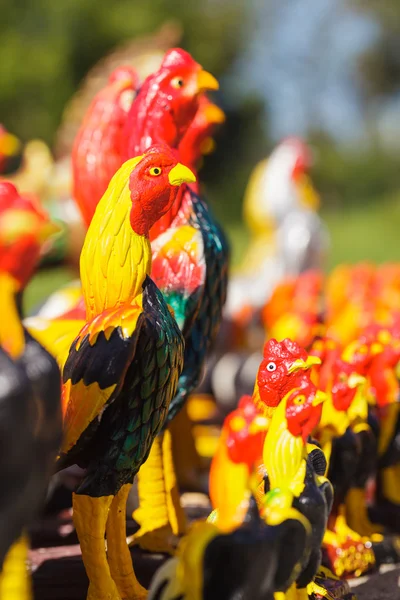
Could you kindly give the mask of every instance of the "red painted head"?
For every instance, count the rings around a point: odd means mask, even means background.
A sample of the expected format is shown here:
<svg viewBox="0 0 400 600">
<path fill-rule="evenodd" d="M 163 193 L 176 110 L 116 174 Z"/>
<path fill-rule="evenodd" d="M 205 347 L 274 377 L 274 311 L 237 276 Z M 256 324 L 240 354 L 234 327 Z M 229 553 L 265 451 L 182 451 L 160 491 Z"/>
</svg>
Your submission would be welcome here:
<svg viewBox="0 0 400 600">
<path fill-rule="evenodd" d="M 257 376 L 257 382 L 259 390 L 260 399 L 262 403 L 269 407 L 276 407 L 282 399 L 291 389 L 307 384 L 311 383 L 309 369 L 315 364 L 319 364 L 321 360 L 316 357 L 308 356 L 307 352 L 296 343 L 289 339 L 279 342 L 274 339 L 270 339 L 264 346 L 264 358 L 260 365 Z"/>
<path fill-rule="evenodd" d="M 17 280 L 21 288 L 25 286 L 31 276 L 39 258 L 42 246 L 46 239 L 60 229 L 53 224 L 49 221 L 48 215 L 44 212 L 34 197 L 21 196 L 13 184 L 6 181 L 0 181 L 0 271 L 8 273 Z"/>
<path fill-rule="evenodd" d="M 286 406 L 285 413 L 288 429 L 291 434 L 296 437 L 302 437 L 304 443 L 306 443 L 308 437 L 319 423 L 321 418 L 322 410 L 322 402 L 325 400 L 326 396 L 323 392 L 319 391 L 312 385 L 306 385 L 301 388 L 292 390 L 286 398 Z"/>
<path fill-rule="evenodd" d="M 218 125 L 222 124 L 225 120 L 224 112 L 216 105 L 211 102 L 205 95 L 201 95 L 198 101 L 199 105 L 195 116 L 179 145 L 179 153 L 183 163 L 193 168 L 198 168 L 198 164 L 202 156 L 211 153 L 214 147 L 212 136 Z"/>
<path fill-rule="evenodd" d="M 354 399 L 358 386 L 365 382 L 365 378 L 358 373 L 354 366 L 339 358 L 336 358 L 332 365 L 331 376 L 331 392 L 333 404 L 336 410 L 341 411 L 347 411 Z"/>
<path fill-rule="evenodd" d="M 166 143 L 173 148 L 177 148 L 195 115 L 198 108 L 198 102 L 200 94 L 207 90 L 218 89 L 218 83 L 212 75 L 203 70 L 201 66 L 186 52 L 180 49 L 171 49 L 166 54 L 158 71 L 147 78 L 142 85 L 129 113 L 124 130 L 124 139 L 123 158 L 126 159 L 139 154 L 154 143 Z"/>
<path fill-rule="evenodd" d="M 262 449 L 268 425 L 268 420 L 258 412 L 251 396 L 243 396 L 240 401 L 237 409 L 231 412 L 225 420 L 224 425 L 224 432 L 226 432 L 226 443 L 229 459 L 236 463 L 246 463 L 251 471 L 254 465 L 262 457 Z"/>
<path fill-rule="evenodd" d="M 293 161 L 292 178 L 297 179 L 309 170 L 313 163 L 313 159 L 311 151 L 305 142 L 305 141 L 298 137 L 292 136 L 284 139 L 281 143 L 281 147 L 287 148 L 287 150 L 291 152 L 293 156 Z"/>
<path fill-rule="evenodd" d="M 147 150 L 132 171 L 129 180 L 129 185 L 132 204 L 132 208 L 130 218 L 132 227 L 139 235 L 148 235 L 150 229 L 158 219 L 170 209 L 176 197 L 180 185 L 184 183 L 196 182 L 196 178 L 190 169 L 179 163 L 176 152 L 164 145 L 156 145 Z"/>
</svg>

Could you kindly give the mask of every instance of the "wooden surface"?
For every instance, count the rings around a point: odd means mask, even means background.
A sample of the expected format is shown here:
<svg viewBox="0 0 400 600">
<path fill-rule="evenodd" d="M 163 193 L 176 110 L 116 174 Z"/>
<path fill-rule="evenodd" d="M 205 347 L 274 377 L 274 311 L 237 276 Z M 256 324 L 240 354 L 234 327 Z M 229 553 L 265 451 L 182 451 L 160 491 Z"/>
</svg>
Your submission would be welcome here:
<svg viewBox="0 0 400 600">
<path fill-rule="evenodd" d="M 85 600 L 88 582 L 82 560 L 79 544 L 72 524 L 71 511 L 68 510 L 56 517 L 47 517 L 36 523 L 31 532 L 31 544 L 30 559 L 32 572 L 34 593 L 34 600 Z M 131 553 L 136 574 L 142 586 L 148 587 L 154 573 L 167 557 L 166 555 L 146 553 L 135 547 L 131 549 Z M 205 517 L 211 512 L 209 503 L 202 494 L 184 494 L 183 501 L 189 521 Z M 132 519 L 127 521 L 127 535 L 133 534 L 138 527 Z"/>
<path fill-rule="evenodd" d="M 88 582 L 81 558 L 80 548 L 72 524 L 70 511 L 66 511 L 63 515 L 44 519 L 36 524 L 31 533 L 32 549 L 30 553 L 34 590 L 34 600 L 85 600 Z M 400 566 L 384 569 L 379 573 L 351 582 L 359 600 L 400 600 Z M 165 559 L 166 555 L 144 553 L 137 548 L 132 548 L 131 553 L 137 576 L 143 586 L 147 587 L 155 571 Z M 201 500 L 196 504 L 196 495 L 186 495 L 190 498 L 186 503 L 185 509 L 190 520 L 205 517 L 209 511 L 207 503 Z M 127 535 L 133 534 L 136 528 L 134 521 L 129 520 L 127 524 Z"/>
</svg>

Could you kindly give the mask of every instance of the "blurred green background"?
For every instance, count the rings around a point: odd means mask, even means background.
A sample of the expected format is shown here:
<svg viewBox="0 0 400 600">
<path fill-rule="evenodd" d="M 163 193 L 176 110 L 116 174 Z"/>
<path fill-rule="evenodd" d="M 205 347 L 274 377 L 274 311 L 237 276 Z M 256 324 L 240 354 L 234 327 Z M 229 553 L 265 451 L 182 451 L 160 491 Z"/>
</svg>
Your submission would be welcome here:
<svg viewBox="0 0 400 600">
<path fill-rule="evenodd" d="M 322 211 L 331 235 L 331 247 L 327 268 L 343 261 L 376 260 L 400 260 L 398 233 L 400 225 L 400 2 L 396 0 L 228 0 L 154 0 L 147 2 L 132 0 L 19 0 L 0 0 L 0 106 L 1 122 L 24 141 L 38 136 L 53 146 L 64 108 L 88 70 L 102 57 L 123 42 L 152 35 L 167 21 L 174 21 L 182 30 L 181 45 L 222 81 L 217 99 L 227 114 L 228 122 L 218 137 L 216 153 L 206 161 L 203 173 L 209 199 L 217 215 L 225 224 L 232 242 L 234 261 L 238 261 L 246 243 L 246 233 L 241 224 L 241 202 L 248 177 L 256 162 L 267 155 L 281 137 L 293 133 L 302 135 L 312 144 L 316 158 L 311 176 L 322 198 Z M 41 273 L 29 291 L 28 304 L 34 303 L 70 275 L 64 271 L 52 272 L 51 276 Z"/>
</svg>

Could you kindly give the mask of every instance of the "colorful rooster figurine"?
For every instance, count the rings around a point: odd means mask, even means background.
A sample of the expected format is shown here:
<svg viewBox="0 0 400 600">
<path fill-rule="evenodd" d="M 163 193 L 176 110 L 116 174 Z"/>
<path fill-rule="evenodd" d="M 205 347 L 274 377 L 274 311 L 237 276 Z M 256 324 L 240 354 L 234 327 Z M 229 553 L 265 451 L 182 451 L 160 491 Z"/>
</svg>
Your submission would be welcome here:
<svg viewBox="0 0 400 600">
<path fill-rule="evenodd" d="M 325 463 L 313 455 L 317 454 L 323 456 L 320 450 L 314 447 L 313 451 L 309 456 L 307 444 L 308 437 L 318 424 L 322 410 L 322 404 L 327 396 L 311 384 L 292 390 L 287 394 L 274 412 L 264 444 L 263 459 L 267 474 L 267 486 L 268 492 L 265 499 L 265 509 L 267 518 L 269 512 L 276 507 L 289 509 L 293 506 L 310 521 L 312 529 L 311 551 L 304 554 L 301 571 L 287 597 L 308 600 L 307 587 L 312 582 L 321 564 L 321 546 L 333 497 L 331 485 L 324 477 L 320 463 Z"/>
<path fill-rule="evenodd" d="M 268 160 L 263 160 L 255 167 L 246 190 L 244 201 L 244 218 L 251 235 L 250 243 L 238 273 L 230 282 L 227 304 L 227 314 L 234 319 L 240 317 L 241 311 L 246 307 L 256 310 L 260 309 L 268 299 L 276 284 L 286 275 L 296 275 L 307 269 L 320 267 L 326 245 L 326 232 L 317 213 L 319 199 L 306 174 L 311 164 L 311 152 L 305 142 L 298 138 L 290 137 L 281 142 L 272 153 Z M 248 294 L 250 288 L 252 293 Z"/>
<path fill-rule="evenodd" d="M 174 153 L 166 145 L 149 148 L 143 155 L 127 161 L 114 176 L 98 206 L 87 233 L 81 256 L 81 277 L 86 309 L 86 321 L 72 345 L 63 372 L 63 395 L 66 408 L 64 422 L 65 436 L 59 459 L 59 470 L 75 463 L 87 469 L 85 478 L 73 497 L 74 520 L 90 585 L 88 595 L 89 600 L 112 600 L 145 598 L 146 593 L 135 577 L 126 540 L 125 522 L 126 500 L 134 477 L 149 453 L 152 442 L 166 420 L 170 399 L 174 396 L 183 360 L 183 340 L 178 327 L 161 294 L 149 276 L 151 269 L 151 251 L 149 231 L 157 219 L 171 207 L 182 183 L 195 181 L 194 173 L 178 162 Z M 107 533 L 107 554 L 104 538 Z"/>
<path fill-rule="evenodd" d="M 0 325 L 0 402 L 1 406 L 0 439 L 2 450 L 0 463 L 1 497 L 0 520 L 0 596 L 2 600 L 26 600 L 31 597 L 26 565 L 28 547 L 24 530 L 31 522 L 43 504 L 61 438 L 61 401 L 60 372 L 54 359 L 28 334 L 21 322 L 22 293 L 32 274 L 45 241 L 59 229 L 52 224 L 33 198 L 21 197 L 12 183 L 2 181 L 0 185 L 0 309 L 2 317 Z"/>
<path fill-rule="evenodd" d="M 223 530 L 228 530 L 239 523 L 243 515 L 243 506 L 240 501 L 246 496 L 245 489 L 251 489 L 251 476 L 262 462 L 263 444 L 266 432 L 269 428 L 270 420 L 283 398 L 292 390 L 312 386 L 309 368 L 320 363 L 320 359 L 310 356 L 297 344 L 286 338 L 281 342 L 271 339 L 264 345 L 264 356 L 259 368 L 252 398 L 252 407 L 247 398 L 242 399 L 238 408 L 226 418 L 217 451 L 213 459 L 210 472 L 210 494 L 213 507 L 218 509 L 221 519 L 218 526 Z"/>
<path fill-rule="evenodd" d="M 256 502 L 252 499 L 243 523 L 239 527 L 228 533 L 222 533 L 217 526 L 211 523 L 196 523 L 181 541 L 178 548 L 176 557 L 169 560 L 156 572 L 150 587 L 148 600 L 233 600 L 237 598 L 248 598 L 254 600 L 274 600 L 274 592 L 288 589 L 298 572 L 305 553 L 307 553 L 310 533 L 309 522 L 295 509 L 285 510 L 275 509 L 266 523 L 260 516 Z"/>
<path fill-rule="evenodd" d="M 217 333 L 226 293 L 228 254 L 227 244 L 206 203 L 188 186 L 184 186 L 170 210 L 155 225 L 150 232 L 154 253 L 153 273 L 155 281 L 173 307 L 185 339 L 185 352 L 184 369 L 179 379 L 177 392 L 171 403 L 167 418 L 168 424 L 180 410 L 189 394 L 198 384 L 206 354 Z M 173 49 L 166 54 L 159 71 L 144 82 L 127 118 L 125 156 L 145 148 L 150 141 L 162 141 L 178 147 L 198 110 L 201 94 L 208 89 L 217 89 L 218 82 L 184 51 Z M 171 451 L 170 433 L 167 431 L 155 441 L 149 459 L 139 474 L 139 492 L 140 506 L 135 516 L 141 527 L 136 537 L 142 547 L 151 550 L 171 551 L 170 534 L 183 534 L 186 527 L 183 510 L 180 506 Z M 186 259 L 181 259 L 189 251 L 193 264 L 191 270 L 186 268 Z M 197 269 L 200 276 L 193 289 L 193 269 Z M 191 240 L 195 242 L 196 252 L 190 251 Z M 193 238 L 193 228 L 198 234 Z"/>
<path fill-rule="evenodd" d="M 73 193 L 87 228 L 90 223 L 98 203 L 105 191 L 113 175 L 122 164 L 121 155 L 121 136 L 128 112 L 134 99 L 139 82 L 138 77 L 132 68 L 126 66 L 115 69 L 109 78 L 108 85 L 95 96 L 86 113 L 74 142 L 71 156 L 73 172 Z"/>
<path fill-rule="evenodd" d="M 212 216 L 205 202 L 184 184 L 166 212 L 150 229 L 153 256 L 152 277 L 174 310 L 177 321 L 185 337 L 185 366 L 178 383 L 177 393 L 171 404 L 167 420 L 172 419 L 182 406 L 187 396 L 198 383 L 206 353 L 217 332 L 225 296 L 227 276 L 227 247 L 222 233 Z M 159 70 L 145 80 L 129 111 L 121 140 L 125 145 L 125 154 L 144 152 L 150 143 L 157 140 L 178 146 L 198 109 L 201 95 L 207 89 L 217 89 L 218 82 L 184 51 L 174 48 L 166 54 Z M 171 442 L 169 432 L 156 440 L 149 458 L 139 477 L 139 493 L 142 508 L 134 515 L 141 526 L 136 538 L 146 549 L 167 550 L 172 547 L 168 540 L 171 534 L 183 533 L 185 529 L 184 513 L 179 504 L 171 455 Z M 69 325 L 61 320 L 54 324 L 44 323 L 39 321 L 34 331 L 61 357 L 65 350 L 63 346 Z M 75 310 L 69 317 L 76 319 L 77 314 Z"/>
</svg>

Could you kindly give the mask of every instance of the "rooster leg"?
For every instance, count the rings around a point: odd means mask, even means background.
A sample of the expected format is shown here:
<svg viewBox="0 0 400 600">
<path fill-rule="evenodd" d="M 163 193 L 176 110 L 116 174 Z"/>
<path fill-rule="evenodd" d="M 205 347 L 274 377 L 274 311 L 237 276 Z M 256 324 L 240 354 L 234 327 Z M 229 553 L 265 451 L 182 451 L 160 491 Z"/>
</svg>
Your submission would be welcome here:
<svg viewBox="0 0 400 600">
<path fill-rule="evenodd" d="M 295 595 L 296 600 L 309 600 L 308 591 L 307 593 L 307 588 L 297 588 L 296 591 L 296 597 Z"/>
<path fill-rule="evenodd" d="M 370 537 L 376 534 L 381 534 L 384 530 L 383 526 L 377 524 L 373 524 L 370 520 L 368 514 L 365 493 L 364 489 L 354 487 L 349 490 L 346 496 L 345 502 L 346 510 L 346 517 L 349 527 L 362 536 Z"/>
<path fill-rule="evenodd" d="M 133 538 L 132 544 L 138 544 L 142 549 L 153 552 L 161 552 L 174 554 L 174 536 L 168 513 L 167 493 L 165 481 L 163 455 L 163 441 L 164 433 L 156 437 L 152 445 L 148 459 L 141 467 L 137 476 L 138 482 L 139 508 L 133 514 L 133 518 L 139 523 L 140 528 Z"/>
<path fill-rule="evenodd" d="M 28 542 L 27 537 L 23 536 L 13 544 L 9 550 L 5 558 L 2 571 L 0 575 L 0 596 L 1 600 L 29 600 L 32 598 L 31 581 L 27 567 L 28 553 Z"/>
<path fill-rule="evenodd" d="M 400 406 L 398 403 L 388 404 L 384 413 L 380 417 L 380 429 L 378 443 L 378 456 L 382 457 L 386 452 L 390 452 L 390 445 L 396 432 L 396 425 L 400 410 Z M 380 469 L 381 484 L 382 488 L 381 492 L 384 498 L 395 505 L 400 505 L 399 476 L 400 478 L 400 464 L 394 464 Z"/>
<path fill-rule="evenodd" d="M 382 484 L 382 494 L 385 499 L 394 504 L 400 506 L 400 464 L 395 464 L 395 465 L 384 468 L 380 472 Z"/>
<path fill-rule="evenodd" d="M 147 594 L 146 590 L 140 585 L 136 578 L 129 549 L 126 540 L 126 505 L 129 492 L 131 488 L 131 484 L 127 484 L 123 486 L 115 497 L 111 505 L 106 527 L 107 551 L 108 561 L 112 577 L 116 584 L 119 592 L 123 599 L 136 600 L 141 600 L 146 598 Z"/>
<path fill-rule="evenodd" d="M 167 507 L 169 519 L 174 535 L 182 535 L 186 533 L 187 527 L 186 517 L 180 501 L 180 495 L 175 470 L 172 448 L 172 439 L 170 431 L 166 430 L 163 436 L 162 450 L 163 454 L 163 464 L 166 492 Z"/>
<path fill-rule="evenodd" d="M 201 458 L 197 451 L 193 431 L 193 423 L 190 418 L 188 412 L 187 404 L 185 404 L 181 410 L 171 422 L 168 427 L 172 437 L 172 447 L 176 476 L 180 488 L 184 488 L 191 491 L 200 492 L 204 490 L 199 482 L 199 475 L 201 471 Z M 192 402 L 201 402 L 201 400 L 197 399 Z"/>
<path fill-rule="evenodd" d="M 73 518 L 82 551 L 82 556 L 89 582 L 87 600 L 121 600 L 117 587 L 111 576 L 105 548 L 105 531 L 109 512 L 114 496 L 92 497 L 87 495 L 73 494 Z"/>
</svg>

